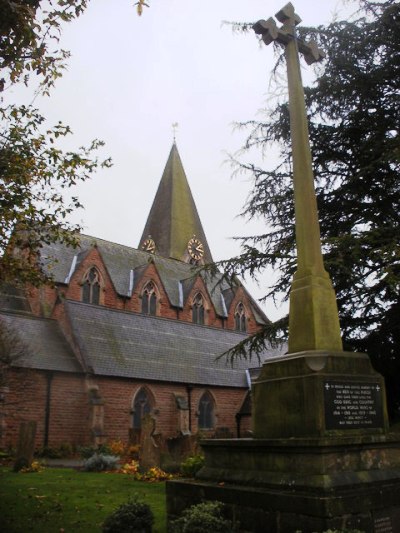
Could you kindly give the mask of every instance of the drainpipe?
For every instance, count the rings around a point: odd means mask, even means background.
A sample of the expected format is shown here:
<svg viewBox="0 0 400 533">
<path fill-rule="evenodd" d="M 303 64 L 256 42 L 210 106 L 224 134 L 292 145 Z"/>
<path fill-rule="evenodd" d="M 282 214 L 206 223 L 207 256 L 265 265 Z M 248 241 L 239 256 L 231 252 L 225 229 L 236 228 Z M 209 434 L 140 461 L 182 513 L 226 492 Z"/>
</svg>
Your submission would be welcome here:
<svg viewBox="0 0 400 533">
<path fill-rule="evenodd" d="M 50 414 L 51 396 L 51 388 L 53 376 L 53 372 L 49 372 L 48 374 L 47 372 L 47 385 L 46 394 L 45 417 L 45 422 L 44 435 L 44 447 L 48 447 L 49 437 Z"/>
<path fill-rule="evenodd" d="M 189 415 L 189 430 L 191 433 L 192 429 L 192 418 L 191 399 L 191 393 L 193 389 L 193 386 L 189 385 L 186 386 L 188 403 Z"/>
<path fill-rule="evenodd" d="M 241 426 L 241 415 L 240 413 L 236 413 L 235 417 L 236 421 L 236 424 L 237 438 L 241 438 L 240 430 Z"/>
</svg>

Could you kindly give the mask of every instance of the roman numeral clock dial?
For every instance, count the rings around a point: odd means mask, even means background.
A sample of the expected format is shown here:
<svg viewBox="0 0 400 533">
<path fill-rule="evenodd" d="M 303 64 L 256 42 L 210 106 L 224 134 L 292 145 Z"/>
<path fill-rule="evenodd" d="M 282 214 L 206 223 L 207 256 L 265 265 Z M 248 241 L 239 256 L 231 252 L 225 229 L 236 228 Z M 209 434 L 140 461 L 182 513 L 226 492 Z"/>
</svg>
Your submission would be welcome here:
<svg viewBox="0 0 400 533">
<path fill-rule="evenodd" d="M 144 241 L 141 248 L 143 249 L 141 250 L 151 253 L 155 253 L 156 246 L 154 240 L 150 237 Z"/>
<path fill-rule="evenodd" d="M 203 257 L 204 253 L 204 247 L 200 240 L 195 237 L 193 237 L 193 238 L 189 240 L 187 249 L 189 254 L 192 258 L 193 259 L 197 261 Z"/>
</svg>

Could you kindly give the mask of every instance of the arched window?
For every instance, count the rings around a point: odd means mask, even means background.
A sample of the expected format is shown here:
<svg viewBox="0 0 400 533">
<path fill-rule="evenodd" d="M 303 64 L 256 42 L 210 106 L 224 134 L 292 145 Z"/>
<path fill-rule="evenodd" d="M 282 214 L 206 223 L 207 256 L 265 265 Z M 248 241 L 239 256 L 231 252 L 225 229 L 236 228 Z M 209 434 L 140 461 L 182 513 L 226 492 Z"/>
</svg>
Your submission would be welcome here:
<svg viewBox="0 0 400 533">
<path fill-rule="evenodd" d="M 242 332 L 246 332 L 246 317 L 244 305 L 241 302 L 237 305 L 234 317 L 235 321 L 235 330 L 238 331 Z"/>
<path fill-rule="evenodd" d="M 100 302 L 100 275 L 98 271 L 94 266 L 85 274 L 83 281 L 82 288 L 82 302 L 98 305 Z"/>
<path fill-rule="evenodd" d="M 157 311 L 157 297 L 154 282 L 148 282 L 143 291 L 142 298 L 142 313 L 143 313 L 155 316 L 157 314 L 156 309 Z"/>
<path fill-rule="evenodd" d="M 205 312 L 204 307 L 204 303 L 202 295 L 199 293 L 197 293 L 193 300 L 192 313 L 192 319 L 193 323 L 197 324 L 204 325 Z"/>
<path fill-rule="evenodd" d="M 212 429 L 214 426 L 214 401 L 212 396 L 207 390 L 201 397 L 199 403 L 199 416 L 198 423 L 199 429 Z"/>
<path fill-rule="evenodd" d="M 142 419 L 146 414 L 150 413 L 152 407 L 150 398 L 148 393 L 145 388 L 141 388 L 136 395 L 134 399 L 133 410 L 133 419 L 132 423 L 134 429 L 141 429 L 141 423 Z"/>
</svg>

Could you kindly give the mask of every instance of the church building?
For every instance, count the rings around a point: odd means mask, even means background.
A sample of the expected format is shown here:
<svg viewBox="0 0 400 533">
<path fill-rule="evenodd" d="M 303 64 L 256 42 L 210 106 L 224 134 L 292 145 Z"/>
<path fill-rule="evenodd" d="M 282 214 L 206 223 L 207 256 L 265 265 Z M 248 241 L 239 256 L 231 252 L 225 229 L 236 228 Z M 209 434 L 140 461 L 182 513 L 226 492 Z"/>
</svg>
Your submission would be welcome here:
<svg viewBox="0 0 400 533">
<path fill-rule="evenodd" d="M 21 353 L 7 372 L 0 389 L 0 447 L 15 446 L 21 421 L 36 421 L 36 447 L 56 447 L 66 443 L 73 446 L 97 444 L 117 439 L 127 442 L 139 442 L 143 416 L 148 413 L 154 418 L 155 433 L 165 439 L 200 433 L 207 436 L 236 435 L 250 429 L 248 392 L 252 373 L 259 364 L 257 358 L 238 360 L 232 365 L 221 355 L 267 323 L 268 319 L 240 282 L 229 285 L 220 274 L 212 275 L 200 268 L 213 260 L 175 142 L 174 142 L 140 241 L 137 249 L 81 234 L 77 249 L 58 243 L 42 246 L 39 259 L 43 269 L 52 276 L 53 284 L 23 291 L 4 286 L 0 293 L 0 322 L 5 326 L 13 345 L 21 348 Z M 278 352 L 267 348 L 261 358 L 275 357 Z"/>
</svg>

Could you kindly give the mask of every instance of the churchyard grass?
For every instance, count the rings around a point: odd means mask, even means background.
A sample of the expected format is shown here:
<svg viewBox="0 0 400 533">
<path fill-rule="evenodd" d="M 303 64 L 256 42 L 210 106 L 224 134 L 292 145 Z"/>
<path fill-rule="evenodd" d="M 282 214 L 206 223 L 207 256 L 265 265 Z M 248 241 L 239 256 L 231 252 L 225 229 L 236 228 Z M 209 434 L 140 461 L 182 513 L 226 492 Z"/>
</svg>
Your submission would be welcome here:
<svg viewBox="0 0 400 533">
<path fill-rule="evenodd" d="M 88 533 L 101 531 L 101 525 L 104 520 L 116 507 L 125 502 L 136 493 L 140 499 L 149 504 L 154 514 L 155 521 L 153 533 L 165 533 L 166 527 L 165 482 L 151 483 L 133 480 L 132 476 L 113 473 L 96 473 L 77 471 L 72 469 L 48 468 L 40 472 L 30 473 L 13 473 L 10 468 L 0 467 L 0 530 L 5 533 L 38 533 L 81 532 Z"/>
</svg>

